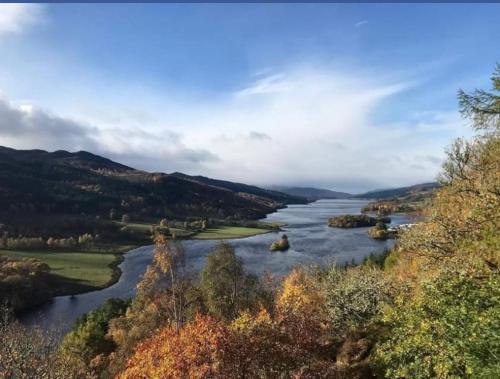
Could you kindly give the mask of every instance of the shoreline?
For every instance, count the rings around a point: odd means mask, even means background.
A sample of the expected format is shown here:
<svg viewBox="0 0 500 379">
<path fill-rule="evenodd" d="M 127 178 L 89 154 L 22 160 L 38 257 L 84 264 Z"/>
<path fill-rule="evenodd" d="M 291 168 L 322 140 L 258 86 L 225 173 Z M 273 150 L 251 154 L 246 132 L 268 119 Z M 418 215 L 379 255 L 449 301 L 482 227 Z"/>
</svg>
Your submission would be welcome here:
<svg viewBox="0 0 500 379">
<path fill-rule="evenodd" d="M 110 244 L 107 248 L 99 251 L 77 251 L 77 253 L 94 254 L 104 254 L 113 255 L 113 260 L 105 266 L 111 270 L 109 279 L 103 285 L 95 285 L 79 283 L 77 279 L 66 277 L 50 271 L 50 286 L 54 293 L 47 301 L 32 307 L 23 310 L 18 313 L 20 315 L 34 311 L 38 308 L 50 302 L 55 298 L 60 297 L 82 295 L 90 292 L 103 290 L 110 287 L 118 282 L 122 275 L 122 271 L 119 266 L 125 259 L 125 255 L 134 250 L 143 246 L 147 246 L 149 244 L 132 244 L 125 247 L 117 244 L 116 245 Z M 191 240 L 207 241 L 210 240 L 229 240 L 253 237 L 258 235 L 281 231 L 271 229 L 267 230 L 261 229 L 253 233 L 249 234 L 242 233 L 233 235 L 223 235 L 219 237 L 206 237 L 198 238 L 197 236 L 207 232 L 202 231 L 186 238 L 179 238 L 178 241 Z M 18 253 L 24 253 L 27 251 L 18 250 L 5 250 L 7 256 L 14 256 Z M 229 226 L 224 226 L 213 229 L 214 233 L 218 232 L 224 233 L 223 228 L 232 228 Z M 53 251 L 46 249 L 43 253 L 71 253 L 63 250 Z M 259 229 L 255 228 L 240 227 L 248 229 Z M 36 253 L 36 251 L 28 251 L 29 252 Z"/>
</svg>

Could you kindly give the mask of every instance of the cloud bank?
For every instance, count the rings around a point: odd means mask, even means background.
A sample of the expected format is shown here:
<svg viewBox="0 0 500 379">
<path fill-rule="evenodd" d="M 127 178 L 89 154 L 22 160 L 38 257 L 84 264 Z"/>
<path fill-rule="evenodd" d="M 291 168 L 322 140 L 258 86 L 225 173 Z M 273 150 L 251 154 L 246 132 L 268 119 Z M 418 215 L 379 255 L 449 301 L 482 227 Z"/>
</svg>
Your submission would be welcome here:
<svg viewBox="0 0 500 379">
<path fill-rule="evenodd" d="M 15 106 L 4 97 L 0 97 L 0 145 L 23 149 L 29 149 L 38 148 L 50 150 L 68 150 L 73 151 L 86 150 L 115 159 L 122 163 L 157 171 L 165 171 L 200 168 L 206 163 L 218 159 L 216 155 L 204 149 L 195 149 L 185 146 L 180 134 L 166 130 L 159 135 L 142 130 L 130 128 L 126 129 L 115 128 L 109 129 L 97 127 L 84 122 L 58 116 L 42 109 L 37 109 L 30 105 Z"/>
</svg>

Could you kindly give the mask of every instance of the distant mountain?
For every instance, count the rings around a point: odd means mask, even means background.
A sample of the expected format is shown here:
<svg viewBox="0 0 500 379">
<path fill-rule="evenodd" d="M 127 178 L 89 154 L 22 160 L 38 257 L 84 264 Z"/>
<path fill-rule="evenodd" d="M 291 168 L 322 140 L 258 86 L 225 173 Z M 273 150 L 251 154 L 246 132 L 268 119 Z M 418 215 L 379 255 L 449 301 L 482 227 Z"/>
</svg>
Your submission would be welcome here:
<svg viewBox="0 0 500 379">
<path fill-rule="evenodd" d="M 51 215 L 66 214 L 96 216 L 108 218 L 113 208 L 117 216 L 128 214 L 132 220 L 156 220 L 161 217 L 174 218 L 198 217 L 251 219 L 259 218 L 290 203 L 307 201 L 302 198 L 243 184 L 211 179 L 199 176 L 193 177 L 179 173 L 169 174 L 140 171 L 86 151 L 74 152 L 60 151 L 50 152 L 39 150 L 17 150 L 0 146 L 0 224 L 8 222 L 14 215 L 29 218 L 31 214 L 40 214 Z"/>
<path fill-rule="evenodd" d="M 202 176 L 192 176 L 177 172 L 170 175 L 183 179 L 201 183 L 212 186 L 222 188 L 241 194 L 253 195 L 257 198 L 269 199 L 286 204 L 293 203 L 305 203 L 307 199 L 303 196 L 290 194 L 282 191 L 282 192 L 276 190 L 266 189 L 251 185 L 235 182 L 214 179 Z"/>
<path fill-rule="evenodd" d="M 389 199 L 412 196 L 410 197 L 426 196 L 439 186 L 438 182 L 431 182 L 429 183 L 418 184 L 412 186 L 378 190 L 371 191 L 361 194 L 355 195 L 354 198 L 375 199 Z"/>
<path fill-rule="evenodd" d="M 272 189 L 289 195 L 302 197 L 308 199 L 309 201 L 313 201 L 321 199 L 343 199 L 352 198 L 353 195 L 343 192 L 334 191 L 326 189 L 322 189 L 309 187 L 295 187 L 277 186 L 273 186 Z"/>
</svg>

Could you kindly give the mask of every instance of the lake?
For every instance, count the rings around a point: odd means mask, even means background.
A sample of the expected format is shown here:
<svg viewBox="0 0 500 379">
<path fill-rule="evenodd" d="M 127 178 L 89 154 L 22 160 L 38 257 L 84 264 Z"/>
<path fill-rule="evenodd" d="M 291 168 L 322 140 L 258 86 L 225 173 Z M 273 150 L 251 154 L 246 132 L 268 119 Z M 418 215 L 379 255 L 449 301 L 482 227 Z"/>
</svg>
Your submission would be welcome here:
<svg viewBox="0 0 500 379">
<path fill-rule="evenodd" d="M 332 216 L 346 214 L 360 214 L 361 208 L 369 202 L 362 200 L 320 200 L 309 204 L 291 205 L 267 216 L 262 221 L 285 223 L 282 232 L 275 232 L 244 238 L 227 240 L 234 247 L 237 255 L 241 257 L 246 270 L 258 274 L 268 272 L 278 275 L 284 275 L 297 265 L 327 264 L 343 264 L 353 261 L 358 262 L 371 253 L 380 253 L 393 246 L 394 241 L 386 241 L 374 240 L 367 235 L 367 228 L 341 229 L 328 227 L 327 220 Z M 23 316 L 22 321 L 28 325 L 39 325 L 45 329 L 56 329 L 63 332 L 69 329 L 77 317 L 98 307 L 107 299 L 115 297 L 130 298 L 134 296 L 135 288 L 147 266 L 152 260 L 154 246 L 145 246 L 133 250 L 124 255 L 124 260 L 119 266 L 122 272 L 120 279 L 113 285 L 104 289 L 74 296 L 63 296 L 54 298 L 51 302 Z M 211 240 L 183 240 L 186 252 L 188 267 L 193 270 L 198 270 L 203 267 L 206 257 L 218 242 Z M 287 234 L 291 247 L 285 252 L 270 253 L 268 249 L 273 240 L 279 239 L 282 233 Z M 404 215 L 393 215 L 391 225 L 397 225 L 408 222 L 408 217 Z"/>
</svg>

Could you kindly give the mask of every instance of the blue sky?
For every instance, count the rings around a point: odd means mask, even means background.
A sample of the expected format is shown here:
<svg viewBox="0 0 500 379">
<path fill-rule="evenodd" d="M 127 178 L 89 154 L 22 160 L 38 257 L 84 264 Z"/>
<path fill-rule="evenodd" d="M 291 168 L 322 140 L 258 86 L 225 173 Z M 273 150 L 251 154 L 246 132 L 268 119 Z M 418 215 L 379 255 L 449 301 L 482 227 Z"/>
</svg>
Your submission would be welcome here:
<svg viewBox="0 0 500 379">
<path fill-rule="evenodd" d="M 499 4 L 444 4 L 440 5 L 374 4 L 282 4 L 260 5 L 227 4 L 27 5 L 0 5 L 0 144 L 13 147 L 76 150 L 87 149 L 141 169 L 170 172 L 179 171 L 264 185 L 276 184 L 311 185 L 350 191 L 410 184 L 434 179 L 444 156 L 443 150 L 453 138 L 470 135 L 470 130 L 457 113 L 456 96 L 457 89 L 489 88 L 489 78 L 498 60 Z"/>
</svg>

